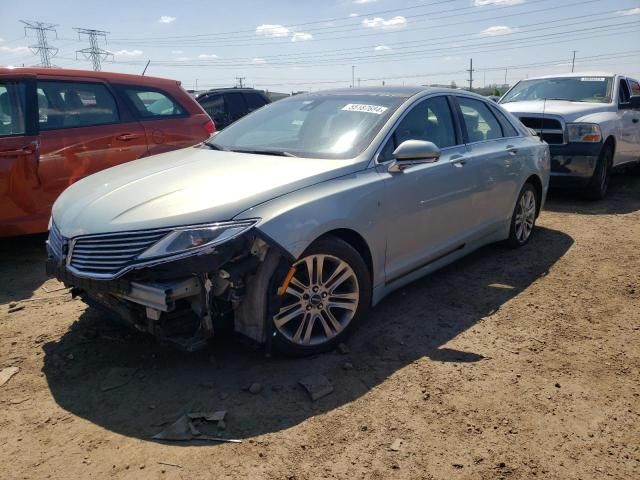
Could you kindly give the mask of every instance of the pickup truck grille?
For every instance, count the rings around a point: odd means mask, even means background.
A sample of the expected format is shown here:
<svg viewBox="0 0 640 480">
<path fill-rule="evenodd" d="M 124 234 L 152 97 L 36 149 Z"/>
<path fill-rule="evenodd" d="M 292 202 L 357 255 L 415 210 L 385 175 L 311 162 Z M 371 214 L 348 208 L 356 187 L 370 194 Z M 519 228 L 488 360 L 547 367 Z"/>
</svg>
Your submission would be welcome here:
<svg viewBox="0 0 640 480">
<path fill-rule="evenodd" d="M 564 131 L 562 123 L 558 120 L 553 118 L 531 117 L 522 116 L 518 118 L 525 126 L 534 130 L 541 136 L 541 138 L 549 144 L 564 144 Z"/>
<path fill-rule="evenodd" d="M 114 234 L 92 235 L 76 239 L 72 246 L 71 257 L 69 264 L 76 273 L 96 278 L 106 278 L 115 276 L 124 268 L 130 264 L 143 252 L 167 234 L 171 230 L 154 230 L 150 231 L 129 232 Z"/>
</svg>

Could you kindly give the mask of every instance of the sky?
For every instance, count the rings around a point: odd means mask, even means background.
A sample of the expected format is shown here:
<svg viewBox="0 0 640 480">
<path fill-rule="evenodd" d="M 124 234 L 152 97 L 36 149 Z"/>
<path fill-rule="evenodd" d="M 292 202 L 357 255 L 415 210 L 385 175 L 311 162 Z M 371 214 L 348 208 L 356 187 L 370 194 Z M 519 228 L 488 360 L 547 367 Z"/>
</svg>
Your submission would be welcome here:
<svg viewBox="0 0 640 480">
<path fill-rule="evenodd" d="M 575 71 L 610 71 L 640 77 L 640 0 L 274 0 L 268 1 L 246 0 L 97 0 L 0 0 L 0 65 L 35 66 L 41 59 L 27 48 L 37 42 L 34 30 L 25 31 L 20 20 L 38 21 L 57 25 L 47 35 L 49 45 L 59 50 L 51 62 L 58 67 L 92 69 L 91 62 L 75 51 L 89 47 L 88 37 L 79 37 L 75 27 L 110 32 L 97 40 L 101 48 L 113 54 L 104 60 L 102 70 L 140 74 L 150 60 L 146 75 L 179 79 L 185 88 L 201 89 L 236 85 L 240 76 L 244 85 L 284 92 L 351 86 L 433 84 L 468 86 L 470 58 L 473 62 L 474 87 L 515 82 L 526 77 L 570 71 L 575 50 Z"/>
</svg>

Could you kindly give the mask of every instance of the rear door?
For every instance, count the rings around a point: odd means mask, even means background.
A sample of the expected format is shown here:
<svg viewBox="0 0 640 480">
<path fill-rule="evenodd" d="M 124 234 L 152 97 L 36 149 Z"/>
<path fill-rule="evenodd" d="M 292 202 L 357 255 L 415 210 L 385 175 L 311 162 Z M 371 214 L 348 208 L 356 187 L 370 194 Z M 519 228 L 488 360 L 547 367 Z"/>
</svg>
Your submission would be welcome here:
<svg viewBox="0 0 640 480">
<path fill-rule="evenodd" d="M 34 78 L 0 76 L 0 236 L 24 234 L 44 230 L 48 219 L 45 209 L 38 202 L 38 191 L 40 184 L 38 176 L 38 151 L 39 145 L 36 134 L 35 117 L 36 109 L 28 99 L 33 89 Z"/>
<path fill-rule="evenodd" d="M 226 109 L 229 119 L 229 123 L 233 123 L 244 116 L 248 113 L 248 109 L 247 104 L 242 93 L 236 92 L 233 92 L 224 94 L 225 100 L 225 105 Z"/>
<path fill-rule="evenodd" d="M 245 92 L 244 95 L 247 106 L 248 114 L 256 110 L 269 103 L 264 96 L 257 92 Z"/>
<path fill-rule="evenodd" d="M 619 135 L 617 139 L 616 150 L 614 165 L 635 161 L 638 157 L 636 141 L 639 127 L 640 112 L 632 109 L 630 103 L 631 92 L 630 87 L 625 78 L 619 78 L 618 83 L 618 104 L 619 126 Z"/>
<path fill-rule="evenodd" d="M 640 110 L 631 110 L 632 138 L 631 142 L 632 144 L 632 150 L 631 154 L 632 160 L 640 161 Z M 631 96 L 640 96 L 640 83 L 637 81 L 632 79 L 628 79 L 628 83 L 631 91 Z"/>
<path fill-rule="evenodd" d="M 517 190 L 525 152 L 521 151 L 521 139 L 517 131 L 504 117 L 499 120 L 500 112 L 496 111 L 487 101 L 461 95 L 456 95 L 466 141 L 468 162 L 464 166 L 475 179 L 475 185 L 472 197 L 472 228 L 474 236 L 481 237 L 492 232 L 510 216 Z"/>
<path fill-rule="evenodd" d="M 66 80 L 38 78 L 37 85 L 38 121 L 41 145 L 38 171 L 42 187 L 43 201 L 49 210 L 58 196 L 65 188 L 84 177 L 101 170 L 148 155 L 144 128 L 119 105 L 113 92 L 106 83 L 99 81 L 87 81 L 86 79 Z"/>
<path fill-rule="evenodd" d="M 134 113 L 143 126 L 145 131 L 150 154 L 157 154 L 181 148 L 189 147 L 201 142 L 206 139 L 208 135 L 205 129 L 205 123 L 210 121 L 203 111 L 198 115 L 192 115 L 187 110 L 176 98 L 167 91 L 154 87 L 126 85 L 121 85 L 117 88 L 123 95 Z"/>
</svg>

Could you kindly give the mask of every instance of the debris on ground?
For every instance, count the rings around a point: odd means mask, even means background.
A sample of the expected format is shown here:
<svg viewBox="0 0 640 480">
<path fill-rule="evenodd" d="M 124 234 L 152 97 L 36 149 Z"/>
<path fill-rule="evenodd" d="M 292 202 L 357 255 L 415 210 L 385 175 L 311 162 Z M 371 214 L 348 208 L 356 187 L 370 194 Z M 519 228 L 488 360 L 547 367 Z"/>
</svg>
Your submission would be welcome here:
<svg viewBox="0 0 640 480">
<path fill-rule="evenodd" d="M 110 369 L 102 383 L 100 388 L 103 392 L 121 387 L 129 383 L 129 382 L 133 377 L 137 369 L 133 368 L 120 367 L 116 367 Z"/>
<path fill-rule="evenodd" d="M 397 438 L 393 441 L 393 442 L 390 447 L 390 450 L 395 451 L 399 451 L 404 442 L 403 439 Z"/>
<path fill-rule="evenodd" d="M 350 349 L 349 348 L 346 344 L 342 343 L 339 343 L 337 347 L 337 351 L 341 354 L 345 355 L 350 353 Z"/>
<path fill-rule="evenodd" d="M 25 305 L 16 305 L 12 307 L 11 306 L 8 310 L 8 313 L 13 313 L 24 309 L 25 307 Z"/>
<path fill-rule="evenodd" d="M 322 375 L 312 375 L 300 379 L 299 382 L 307 391 L 313 402 L 333 392 L 334 388 L 328 378 Z"/>
<path fill-rule="evenodd" d="M 345 362 L 342 366 L 343 369 L 346 370 L 352 370 L 354 368 L 352 363 L 350 362 Z"/>
<path fill-rule="evenodd" d="M 241 440 L 216 437 L 202 434 L 193 424 L 189 417 L 190 413 L 182 416 L 175 422 L 161 432 L 153 436 L 151 439 L 169 441 L 188 441 L 192 440 L 211 441 L 222 442 L 241 443 Z"/>
<path fill-rule="evenodd" d="M 157 463 L 161 465 L 169 466 L 179 468 L 183 468 L 183 466 L 178 464 L 168 462 L 158 461 Z"/>
<path fill-rule="evenodd" d="M 226 410 L 219 410 L 221 411 L 205 412 L 201 412 L 189 413 L 187 414 L 188 418 L 192 420 L 196 420 L 201 419 L 206 421 L 215 422 L 223 421 L 226 415 Z"/>
<path fill-rule="evenodd" d="M 8 367 L 1 370 L 0 373 L 0 387 L 5 385 L 11 378 L 19 372 L 19 367 L 11 366 L 13 367 Z"/>
</svg>

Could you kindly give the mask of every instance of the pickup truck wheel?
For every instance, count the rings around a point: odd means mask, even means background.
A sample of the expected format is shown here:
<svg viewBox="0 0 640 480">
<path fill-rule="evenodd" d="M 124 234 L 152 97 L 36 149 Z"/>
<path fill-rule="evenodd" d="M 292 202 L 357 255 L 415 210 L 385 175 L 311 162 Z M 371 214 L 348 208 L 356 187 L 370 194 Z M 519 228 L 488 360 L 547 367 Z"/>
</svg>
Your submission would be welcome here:
<svg viewBox="0 0 640 480">
<path fill-rule="evenodd" d="M 601 151 L 595 171 L 585 191 L 587 197 L 591 200 L 601 200 L 605 198 L 608 189 L 613 157 L 613 151 L 610 145 L 605 145 Z"/>
<path fill-rule="evenodd" d="M 293 265 L 295 272 L 288 283 L 275 314 L 271 318 L 272 346 L 276 352 L 292 356 L 304 356 L 332 350 L 348 336 L 362 316 L 366 314 L 371 302 L 371 282 L 369 272 L 363 259 L 352 246 L 340 239 L 332 237 L 327 237 L 314 242 Z"/>
</svg>

